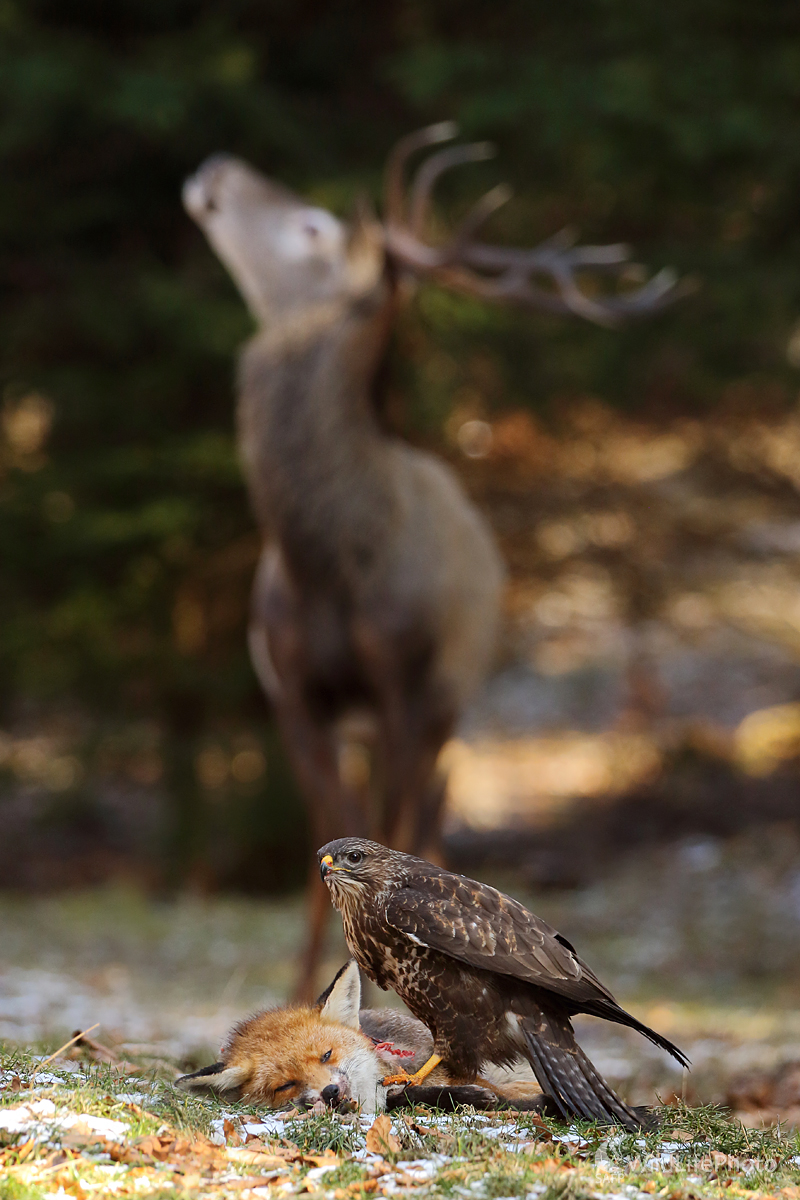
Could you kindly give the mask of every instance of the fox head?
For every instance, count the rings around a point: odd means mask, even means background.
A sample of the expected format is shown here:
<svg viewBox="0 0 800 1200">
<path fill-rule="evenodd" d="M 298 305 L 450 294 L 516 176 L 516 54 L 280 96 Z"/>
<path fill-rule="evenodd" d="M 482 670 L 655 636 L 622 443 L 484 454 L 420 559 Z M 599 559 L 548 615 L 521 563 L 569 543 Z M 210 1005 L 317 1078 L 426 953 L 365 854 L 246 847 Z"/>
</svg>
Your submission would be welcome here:
<svg viewBox="0 0 800 1200">
<path fill-rule="evenodd" d="M 386 1070 L 375 1050 L 372 1040 L 359 1031 L 361 987 L 357 964 L 352 960 L 346 964 L 314 1007 L 284 1007 L 260 1012 L 233 1027 L 221 1048 L 221 1061 L 175 1081 L 184 1090 L 213 1090 L 228 1098 L 279 1108 L 288 1105 L 311 1107 L 319 1101 L 333 1108 L 350 1101 L 371 1112 L 385 1108 L 385 1091 L 380 1082 Z"/>
</svg>

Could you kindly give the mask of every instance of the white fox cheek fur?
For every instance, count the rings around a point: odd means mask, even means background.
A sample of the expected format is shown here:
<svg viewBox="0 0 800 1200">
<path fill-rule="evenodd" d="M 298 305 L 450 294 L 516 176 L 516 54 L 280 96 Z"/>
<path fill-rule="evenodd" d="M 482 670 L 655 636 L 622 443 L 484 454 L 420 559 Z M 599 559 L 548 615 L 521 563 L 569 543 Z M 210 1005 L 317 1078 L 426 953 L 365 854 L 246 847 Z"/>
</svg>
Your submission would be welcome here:
<svg viewBox="0 0 800 1200">
<path fill-rule="evenodd" d="M 336 978 L 322 1004 L 315 1007 L 286 1007 L 260 1012 L 234 1026 L 221 1048 L 221 1061 L 175 1081 L 182 1090 L 213 1090 L 229 1097 L 277 1108 L 293 1104 L 309 1107 L 321 1102 L 334 1108 L 350 1101 L 366 1112 L 382 1111 L 386 1106 L 386 1090 L 380 1082 L 388 1069 L 377 1053 L 373 1041 L 359 1030 L 361 986 L 357 964 L 351 960 Z"/>
</svg>

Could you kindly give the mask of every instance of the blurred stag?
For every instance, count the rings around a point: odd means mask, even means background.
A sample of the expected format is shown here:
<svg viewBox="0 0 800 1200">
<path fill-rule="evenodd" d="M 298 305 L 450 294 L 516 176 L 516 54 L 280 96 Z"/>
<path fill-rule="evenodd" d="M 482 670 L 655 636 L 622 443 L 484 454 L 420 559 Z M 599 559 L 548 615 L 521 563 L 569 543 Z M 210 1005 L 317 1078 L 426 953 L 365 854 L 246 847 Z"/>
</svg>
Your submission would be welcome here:
<svg viewBox="0 0 800 1200">
<path fill-rule="evenodd" d="M 421 278 L 492 301 L 513 301 L 610 324 L 628 315 L 650 313 L 673 298 L 675 280 L 665 271 L 639 288 L 588 296 L 576 276 L 587 269 L 620 275 L 629 265 L 625 246 L 579 247 L 562 235 L 529 251 L 490 245 L 477 239 L 478 230 L 509 194 L 500 186 L 482 198 L 441 246 L 427 240 L 434 183 L 451 166 L 488 157 L 485 144 L 449 147 L 424 159 L 407 191 L 404 171 L 412 153 L 455 136 L 455 126 L 444 122 L 401 140 L 387 162 L 384 222 L 362 209 L 349 224 L 308 203 L 238 159 L 218 155 L 206 161 L 184 187 L 184 204 L 232 276 L 260 327 L 240 357 L 238 435 L 249 491 L 264 543 L 253 592 L 249 640 L 253 665 L 272 704 L 306 802 L 315 847 L 345 835 L 362 835 L 412 853 L 435 854 L 444 788 L 435 768 L 439 751 L 491 663 L 504 573 L 491 532 L 446 464 L 388 434 L 379 421 L 374 389 L 405 280 Z M 327 900 L 314 867 L 310 934 L 298 994 L 309 995 L 324 929 Z M 355 737 L 374 745 L 369 783 L 349 750 Z"/>
</svg>

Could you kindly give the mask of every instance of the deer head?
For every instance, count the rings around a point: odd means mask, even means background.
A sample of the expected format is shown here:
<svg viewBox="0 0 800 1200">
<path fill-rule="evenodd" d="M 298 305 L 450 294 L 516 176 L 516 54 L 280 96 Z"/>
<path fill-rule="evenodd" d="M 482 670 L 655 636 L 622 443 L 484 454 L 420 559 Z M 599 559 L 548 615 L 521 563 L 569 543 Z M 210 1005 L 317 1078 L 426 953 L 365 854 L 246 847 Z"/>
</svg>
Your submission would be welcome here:
<svg viewBox="0 0 800 1200">
<path fill-rule="evenodd" d="M 200 227 L 237 284 L 255 319 L 265 325 L 314 304 L 357 297 L 375 285 L 383 271 L 384 252 L 381 226 L 365 212 L 348 226 L 325 209 L 308 204 L 282 185 L 273 182 L 239 159 L 217 154 L 206 161 L 184 185 L 183 199 L 186 209 Z"/>
<path fill-rule="evenodd" d="M 390 156 L 386 172 L 384 224 L 364 210 L 348 225 L 326 210 L 309 204 L 236 158 L 214 155 L 184 184 L 184 206 L 202 229 L 237 283 L 256 320 L 263 325 L 313 304 L 358 297 L 376 286 L 388 265 L 398 274 L 434 281 L 442 286 L 491 301 L 516 303 L 564 314 L 574 314 L 607 326 L 664 308 L 687 290 L 667 268 L 639 286 L 587 294 L 579 282 L 587 272 L 609 276 L 625 283 L 641 277 L 642 270 L 630 261 L 630 250 L 626 245 L 580 246 L 567 230 L 531 249 L 497 246 L 478 240 L 477 234 L 488 218 L 512 193 L 502 184 L 479 200 L 444 244 L 433 245 L 426 237 L 434 185 L 444 172 L 456 165 L 489 157 L 494 152 L 487 143 L 459 145 L 435 152 L 422 163 L 407 191 L 404 172 L 411 156 L 419 150 L 453 138 L 458 130 L 452 122 L 442 122 L 401 139 Z"/>
</svg>

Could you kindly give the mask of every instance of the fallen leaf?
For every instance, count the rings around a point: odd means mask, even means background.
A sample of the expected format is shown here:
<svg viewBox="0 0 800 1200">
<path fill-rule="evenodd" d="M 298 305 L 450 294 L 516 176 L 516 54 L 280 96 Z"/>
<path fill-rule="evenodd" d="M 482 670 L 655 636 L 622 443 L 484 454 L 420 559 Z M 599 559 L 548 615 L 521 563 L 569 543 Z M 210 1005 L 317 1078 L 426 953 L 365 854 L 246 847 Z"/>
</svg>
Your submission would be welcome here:
<svg viewBox="0 0 800 1200">
<path fill-rule="evenodd" d="M 196 1172 L 193 1173 L 177 1174 L 173 1176 L 173 1183 L 175 1187 L 184 1190 L 193 1190 L 199 1188 L 202 1176 Z M 226 1187 L 231 1185 L 226 1184 Z"/>
<path fill-rule="evenodd" d="M 540 1117 L 527 1114 L 526 1115 L 528 1119 L 527 1123 L 535 1129 L 538 1130 L 546 1135 L 548 1140 L 552 1140 L 552 1132 L 546 1123 Z M 505 1114 L 501 1113 L 501 1117 Z"/>
<path fill-rule="evenodd" d="M 265 1141 L 251 1133 L 247 1135 L 245 1142 L 245 1148 L 255 1154 L 277 1154 L 278 1158 L 283 1158 L 288 1161 L 299 1156 L 300 1150 L 293 1144 L 286 1146 L 276 1146 L 274 1141 Z M 234 1146 L 228 1149 L 233 1150 Z"/>
<path fill-rule="evenodd" d="M 135 1147 L 124 1144 L 114 1143 L 109 1146 L 108 1151 L 112 1161 L 130 1165 L 142 1165 L 145 1161 L 141 1152 Z"/>
<path fill-rule="evenodd" d="M 341 1163 L 341 1159 L 331 1151 L 325 1151 L 322 1155 L 306 1154 L 301 1155 L 303 1164 L 310 1164 L 315 1167 L 323 1166 L 338 1167 Z"/>
<path fill-rule="evenodd" d="M 227 1190 L 232 1190 L 247 1189 L 272 1185 L 273 1186 L 282 1181 L 281 1177 L 259 1175 L 244 1177 L 239 1179 L 226 1181 L 223 1187 Z"/>
<path fill-rule="evenodd" d="M 52 1168 L 63 1164 L 72 1153 L 68 1151 L 59 1150 L 55 1150 L 38 1161 L 39 1168 L 43 1170 Z"/>
<path fill-rule="evenodd" d="M 72 1173 L 66 1170 L 61 1170 L 54 1176 L 53 1181 L 56 1187 L 73 1196 L 78 1200 L 85 1200 L 88 1194 L 83 1188 L 79 1180 L 74 1177 Z"/>
<path fill-rule="evenodd" d="M 162 1118 L 157 1114 L 148 1111 L 142 1108 L 138 1105 L 132 1102 L 125 1104 L 125 1108 L 136 1116 L 154 1119 L 155 1120 L 161 1121 Z"/>
<path fill-rule="evenodd" d="M 171 1137 L 162 1135 L 147 1135 L 134 1141 L 134 1146 L 141 1153 L 162 1161 L 166 1159 L 175 1144 L 175 1139 Z"/>
<path fill-rule="evenodd" d="M 242 1145 L 242 1138 L 237 1123 L 229 1118 L 225 1118 L 223 1122 L 223 1131 L 226 1142 L 232 1146 L 236 1147 Z"/>
<path fill-rule="evenodd" d="M 63 1147 L 74 1148 L 99 1143 L 105 1143 L 105 1137 L 83 1121 L 78 1121 L 70 1127 L 61 1139 Z"/>
<path fill-rule="evenodd" d="M 366 1147 L 367 1151 L 385 1156 L 389 1154 L 397 1154 L 401 1149 L 400 1143 L 391 1131 L 391 1118 L 387 1115 L 382 1113 L 375 1121 L 367 1133 L 366 1138 Z"/>
<path fill-rule="evenodd" d="M 154 1135 L 148 1135 L 135 1141 L 133 1147 L 142 1154 L 158 1161 L 163 1161 L 179 1159 L 201 1160 L 206 1163 L 224 1159 L 226 1155 L 225 1148 L 217 1146 L 206 1139 L 201 1137 L 190 1140 L 173 1132 Z"/>
<path fill-rule="evenodd" d="M 560 1172 L 573 1169 L 563 1162 L 551 1157 L 539 1162 L 535 1162 L 530 1165 L 529 1169 L 536 1171 L 545 1171 L 556 1170 Z"/>
<path fill-rule="evenodd" d="M 227 1149 L 226 1157 L 230 1160 L 248 1166 L 261 1167 L 269 1170 L 287 1166 L 288 1154 L 268 1153 L 253 1149 L 249 1147 L 231 1147 Z"/>
</svg>

